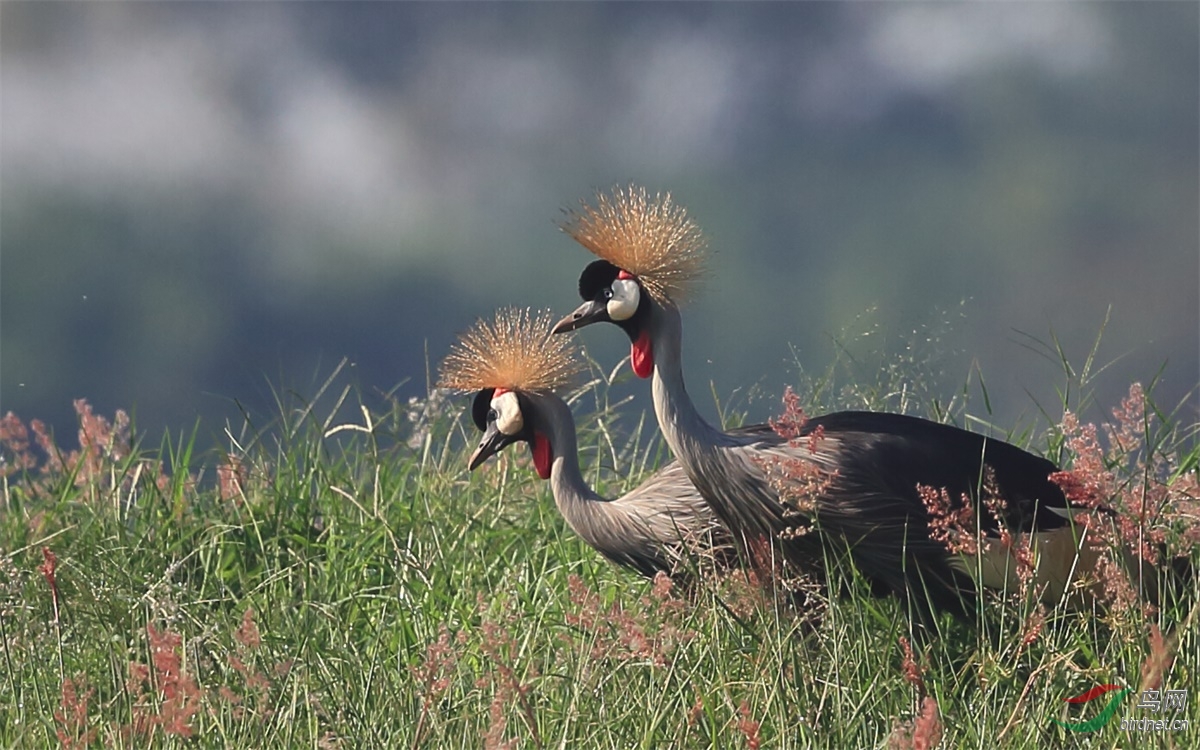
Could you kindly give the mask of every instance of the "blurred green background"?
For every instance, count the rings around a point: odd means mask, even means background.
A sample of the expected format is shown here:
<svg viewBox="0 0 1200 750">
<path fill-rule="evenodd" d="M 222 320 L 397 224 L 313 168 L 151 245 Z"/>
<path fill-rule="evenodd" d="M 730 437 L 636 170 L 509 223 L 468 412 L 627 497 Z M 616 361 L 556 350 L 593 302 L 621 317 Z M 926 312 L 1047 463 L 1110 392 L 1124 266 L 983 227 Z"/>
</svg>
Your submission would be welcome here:
<svg viewBox="0 0 1200 750">
<path fill-rule="evenodd" d="M 1150 381 L 1165 363 L 1157 398 L 1168 405 L 1192 393 L 1186 416 L 1195 418 L 1200 345 L 1199 6 L 1195 3 L 799 4 L 2 3 L 0 13 L 0 408 L 73 432 L 72 398 L 88 397 L 100 413 L 129 408 L 143 431 L 188 430 L 199 414 L 213 436 L 238 406 L 270 415 L 273 387 L 310 393 L 343 356 L 366 394 L 423 395 L 427 362 L 441 359 L 456 332 L 499 305 L 518 303 L 568 312 L 586 255 L 555 228 L 562 209 L 602 188 L 634 182 L 673 193 L 705 229 L 716 252 L 708 285 L 686 311 L 685 363 L 693 391 L 726 394 L 753 383 L 772 397 L 797 376 L 795 361 L 819 371 L 835 353 L 829 339 L 870 309 L 879 339 L 905 338 L 949 313 L 956 321 L 944 375 L 947 398 L 977 361 L 1002 425 L 1027 415 L 1063 382 L 1058 366 L 1026 348 L 1021 333 L 1060 338 L 1072 358 L 1082 361 L 1111 307 L 1100 360 L 1118 360 L 1097 381 L 1101 403 L 1115 404 L 1132 380 Z M 628 347 L 616 332 L 588 330 L 581 337 L 601 363 L 615 363 Z M 764 417 L 777 406 L 773 397 L 751 405 L 751 417 Z"/>
</svg>

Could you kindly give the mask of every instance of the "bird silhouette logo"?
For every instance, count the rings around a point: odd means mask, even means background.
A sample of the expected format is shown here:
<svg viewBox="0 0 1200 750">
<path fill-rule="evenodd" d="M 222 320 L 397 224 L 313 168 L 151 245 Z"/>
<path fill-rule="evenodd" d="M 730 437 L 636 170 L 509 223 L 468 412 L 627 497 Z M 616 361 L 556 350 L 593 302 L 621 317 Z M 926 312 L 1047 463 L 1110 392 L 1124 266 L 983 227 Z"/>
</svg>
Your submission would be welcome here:
<svg viewBox="0 0 1200 750">
<path fill-rule="evenodd" d="M 1082 694 L 1064 699 L 1067 704 L 1081 704 L 1090 702 L 1115 691 L 1099 714 L 1090 720 L 1079 722 L 1068 722 L 1052 719 L 1054 723 L 1067 728 L 1073 732 L 1091 732 L 1099 730 L 1110 722 L 1122 701 L 1132 690 L 1113 684 L 1103 684 L 1092 688 Z"/>
</svg>

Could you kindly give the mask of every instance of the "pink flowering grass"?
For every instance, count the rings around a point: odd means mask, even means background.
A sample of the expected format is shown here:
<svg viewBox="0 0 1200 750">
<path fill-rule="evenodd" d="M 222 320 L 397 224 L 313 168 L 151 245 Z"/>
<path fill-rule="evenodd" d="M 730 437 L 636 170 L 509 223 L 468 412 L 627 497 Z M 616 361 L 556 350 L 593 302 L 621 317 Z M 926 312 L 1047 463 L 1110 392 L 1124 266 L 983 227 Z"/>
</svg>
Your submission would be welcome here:
<svg viewBox="0 0 1200 750">
<path fill-rule="evenodd" d="M 1200 542 L 1196 524 L 1200 517 L 1200 483 L 1195 466 L 1182 463 L 1178 448 L 1180 441 L 1194 440 L 1194 435 L 1180 435 L 1164 423 L 1162 414 L 1149 403 L 1142 387 L 1134 383 L 1119 407 L 1112 409 L 1112 421 L 1100 424 L 1107 446 L 1102 446 L 1095 423 L 1082 424 L 1070 411 L 1065 415 L 1061 427 L 1071 466 L 1054 477 L 1074 503 L 1084 507 L 1106 506 L 1117 511 L 1116 522 L 1110 530 L 1111 541 L 1125 545 L 1149 563 L 1159 563 L 1163 556 L 1175 557 L 1191 553 Z"/>
<path fill-rule="evenodd" d="M 898 723 L 889 739 L 888 747 L 894 750 L 932 750 L 940 745 L 943 735 L 943 727 L 940 719 L 937 701 L 931 697 L 927 697 L 922 701 L 920 713 L 909 722 Z"/>
<path fill-rule="evenodd" d="M 754 720 L 750 706 L 747 701 L 742 701 L 738 708 L 736 725 L 738 732 L 744 737 L 746 750 L 759 750 L 762 742 L 761 735 L 761 723 Z"/>
<path fill-rule="evenodd" d="M 1200 667 L 1192 610 L 1183 595 L 1124 625 L 1008 600 L 977 629 L 950 626 L 937 642 L 905 651 L 903 621 L 894 605 L 852 579 L 842 597 L 813 592 L 821 617 L 807 619 L 765 546 L 755 565 L 681 590 L 665 577 L 646 581 L 603 560 L 564 525 L 545 484 L 500 464 L 481 474 L 464 469 L 473 433 L 453 398 L 342 410 L 329 416 L 355 392 L 330 385 L 324 400 L 288 403 L 270 429 L 223 428 L 207 453 L 193 439 L 167 440 L 154 449 L 113 415 L 79 414 L 81 430 L 55 436 L 15 417 L 3 421 L 0 546 L 0 742 L 13 747 L 686 747 L 1034 747 L 1057 742 L 1050 720 L 1067 697 L 1104 683 L 1177 689 Z M 621 434 L 623 422 L 608 423 L 609 437 L 582 416 L 584 454 L 602 464 L 587 470 L 605 495 L 634 486 L 658 455 Z M 1195 731 L 1180 735 L 1180 747 L 1200 742 Z"/>
<path fill-rule="evenodd" d="M 98 728 L 89 726 L 89 705 L 94 697 L 95 689 L 89 687 L 81 680 L 68 679 L 63 681 L 61 688 L 61 708 L 53 714 L 56 726 L 55 735 L 62 750 L 76 750 L 87 747 L 97 738 Z"/>
<path fill-rule="evenodd" d="M 1172 432 L 1164 426 L 1162 415 L 1149 403 L 1141 385 L 1134 383 L 1119 406 L 1111 410 L 1112 420 L 1099 425 L 1082 423 L 1068 410 L 1055 430 L 1062 443 L 1065 468 L 1050 475 L 1077 511 L 1071 521 L 1084 542 L 1084 552 L 1099 554 L 1095 568 L 1076 570 L 1081 588 L 1094 590 L 1103 608 L 1114 617 L 1151 617 L 1173 585 L 1187 587 L 1191 571 L 1190 559 L 1200 547 L 1200 481 L 1195 464 L 1194 432 Z M 952 497 L 945 488 L 922 485 L 915 487 L 927 513 L 928 533 L 951 554 L 970 557 L 998 550 L 1006 551 L 1020 585 L 1008 594 L 1014 602 L 1037 602 L 1044 590 L 1034 586 L 1036 564 L 1028 535 L 1015 535 L 1006 524 L 1007 499 L 999 492 L 993 473 L 986 468 L 978 492 Z M 822 485 L 810 479 L 814 469 L 804 461 L 772 459 L 764 464 L 781 496 L 800 506 L 805 492 L 821 492 Z M 804 416 L 793 391 L 785 392 L 783 414 L 771 424 L 796 447 Z M 1034 618 L 1026 631 L 1040 631 Z M 997 531 L 983 534 L 984 521 Z"/>
<path fill-rule="evenodd" d="M 1071 611 L 1040 602 L 1045 588 L 1035 583 L 1037 559 L 1027 537 L 1015 534 L 1004 522 L 1008 504 L 990 475 L 983 476 L 978 493 L 953 498 L 942 487 L 917 487 L 928 514 L 930 535 L 954 555 L 974 556 L 985 550 L 1007 552 L 1018 585 L 1002 594 L 987 594 L 976 632 L 974 679 L 966 681 L 989 693 L 1010 684 L 1015 702 L 993 734 L 1006 739 L 1018 736 L 1023 712 L 1033 711 L 1036 694 L 1046 695 L 1073 670 L 1094 675 L 1098 643 L 1105 643 L 1099 662 L 1124 661 L 1118 668 L 1133 687 L 1180 681 L 1176 658 L 1183 640 L 1196 645 L 1193 628 L 1200 619 L 1200 593 L 1194 573 L 1200 548 L 1200 500 L 1196 425 L 1182 424 L 1156 409 L 1136 383 L 1107 420 L 1097 425 L 1082 423 L 1071 411 L 1049 432 L 1050 447 L 1065 468 L 1051 477 L 1080 510 L 1071 521 L 1100 557 L 1095 568 L 1078 570 L 1079 587 L 1096 593 L 1094 608 Z M 920 660 L 903 638 L 898 674 L 921 695 L 938 680 L 938 661 L 961 662 L 962 642 L 942 639 Z M 889 744 L 898 747 L 934 747 L 945 734 L 942 715 L 930 696 L 911 721 L 899 722 Z M 778 433 L 802 449 L 800 434 L 805 418 L 801 402 L 790 389 L 785 393 L 783 413 L 772 423 Z M 782 496 L 808 484 L 807 469 L 775 461 L 763 464 Z M 984 520 L 998 531 L 981 535 Z M 803 495 L 788 499 L 803 504 Z"/>
<path fill-rule="evenodd" d="M 576 628 L 592 642 L 591 658 L 599 664 L 607 660 L 641 662 L 660 667 L 666 666 L 679 645 L 693 639 L 696 634 L 688 629 L 682 617 L 686 604 L 674 596 L 671 579 L 660 571 L 649 593 L 632 604 L 616 600 L 605 607 L 600 596 L 575 575 L 568 578 L 568 585 L 574 612 L 565 613 L 566 623 Z"/>
</svg>

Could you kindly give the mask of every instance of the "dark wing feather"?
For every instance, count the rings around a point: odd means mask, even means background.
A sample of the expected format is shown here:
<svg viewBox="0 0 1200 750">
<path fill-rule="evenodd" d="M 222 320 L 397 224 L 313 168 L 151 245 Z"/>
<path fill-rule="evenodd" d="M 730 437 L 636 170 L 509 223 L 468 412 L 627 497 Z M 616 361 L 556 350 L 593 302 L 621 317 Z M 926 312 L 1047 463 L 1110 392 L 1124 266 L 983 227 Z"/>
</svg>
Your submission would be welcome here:
<svg viewBox="0 0 1200 750">
<path fill-rule="evenodd" d="M 770 424 L 762 423 L 761 424 L 745 425 L 727 430 L 726 434 L 737 437 L 744 438 L 753 438 L 760 442 L 772 444 L 780 444 L 786 441 L 775 430 Z"/>
<path fill-rule="evenodd" d="M 1053 463 L 1008 444 L 954 427 L 904 415 L 867 412 L 839 412 L 808 420 L 801 433 L 806 437 L 821 429 L 830 440 L 828 450 L 833 451 L 837 477 L 817 505 L 817 523 L 821 528 L 846 542 L 851 557 L 864 575 L 891 588 L 921 621 L 932 622 L 931 606 L 969 618 L 975 605 L 976 589 L 974 580 L 949 564 L 950 554 L 943 544 L 930 538 L 929 515 L 917 490 L 919 484 L 946 490 L 954 500 L 965 494 L 976 501 L 984 479 L 984 465 L 992 467 L 998 491 L 1007 503 L 1003 522 L 1013 531 L 1049 530 L 1064 525 L 1067 520 L 1050 508 L 1067 508 L 1066 497 L 1048 476 L 1058 469 Z M 981 528 L 994 534 L 999 531 L 989 512 L 980 514 Z"/>
<path fill-rule="evenodd" d="M 1071 507 L 1061 489 L 1048 477 L 1059 470 L 1054 463 L 1009 444 L 952 426 L 904 415 L 851 411 L 831 414 L 808 420 L 802 431 L 806 436 L 821 426 L 827 435 L 838 435 L 846 452 L 843 464 L 871 464 L 873 471 L 913 501 L 919 509 L 923 507 L 915 488 L 918 483 L 946 490 L 954 500 L 965 494 L 974 500 L 979 497 L 984 478 L 984 465 L 991 468 L 1000 494 L 1006 502 L 1005 522 L 1012 532 L 1046 531 L 1064 526 L 1068 520 L 1052 509 L 1062 510 Z M 991 533 L 998 531 L 990 514 L 984 513 L 981 518 L 982 528 Z"/>
</svg>

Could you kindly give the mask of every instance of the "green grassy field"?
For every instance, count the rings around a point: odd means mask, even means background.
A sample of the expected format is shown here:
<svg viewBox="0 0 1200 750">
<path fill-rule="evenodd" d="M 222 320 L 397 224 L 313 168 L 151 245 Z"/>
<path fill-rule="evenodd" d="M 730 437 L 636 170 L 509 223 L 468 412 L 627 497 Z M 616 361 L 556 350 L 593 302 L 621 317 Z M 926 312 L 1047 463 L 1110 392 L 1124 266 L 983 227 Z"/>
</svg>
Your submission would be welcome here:
<svg viewBox="0 0 1200 750">
<path fill-rule="evenodd" d="M 368 747 L 385 748 L 886 747 L 1200 747 L 1200 650 L 1194 588 L 1148 615 L 1135 606 L 1104 614 L 1043 612 L 1021 596 L 991 598 L 974 628 L 946 621 L 946 633 L 907 658 L 902 642 L 908 628 L 893 601 L 870 598 L 859 580 L 818 615 L 796 611 L 751 578 L 737 574 L 684 593 L 611 566 L 567 530 L 521 447 L 468 474 L 461 400 L 398 404 L 380 414 L 357 408 L 354 391 L 330 389 L 325 410 L 282 401 L 276 423 L 229 433 L 229 454 L 193 455 L 186 435 L 154 447 L 131 445 L 123 421 L 100 418 L 81 404 L 81 447 L 59 435 L 56 447 L 14 416 L 3 421 L 4 479 L 0 524 L 0 744 L 9 747 Z M 587 428 L 581 439 L 587 476 L 607 495 L 622 493 L 662 457 L 648 422 L 630 423 L 631 413 L 610 430 Z M 1194 489 L 1197 453 L 1188 429 L 1154 420 L 1145 418 L 1148 465 L 1111 463 L 1106 469 L 1122 488 L 1171 485 L 1174 499 Z M 1131 688 L 1106 727 L 1079 733 L 1054 723 L 1093 721 L 1116 692 L 1075 707 L 1064 700 L 1105 682 Z M 1146 687 L 1188 691 L 1183 711 L 1155 712 L 1136 705 Z M 1071 437 L 1051 428 L 1028 438 L 1031 448 L 1070 462 Z M 1135 735 L 1120 728 L 1122 719 L 1186 719 L 1188 729 Z M 580 412 L 604 403 L 584 396 Z"/>
</svg>

